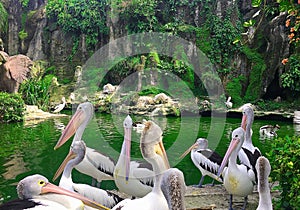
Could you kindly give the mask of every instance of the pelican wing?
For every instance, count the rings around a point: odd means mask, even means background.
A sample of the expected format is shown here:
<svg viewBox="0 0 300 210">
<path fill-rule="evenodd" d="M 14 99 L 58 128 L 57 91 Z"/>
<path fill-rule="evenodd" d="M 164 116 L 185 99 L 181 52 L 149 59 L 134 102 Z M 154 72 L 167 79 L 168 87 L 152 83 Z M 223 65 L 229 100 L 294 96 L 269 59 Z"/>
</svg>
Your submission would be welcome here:
<svg viewBox="0 0 300 210">
<path fill-rule="evenodd" d="M 153 171 L 152 165 L 151 164 L 147 162 L 137 161 L 131 161 L 136 163 L 134 165 L 136 166 L 134 170 L 133 171 L 133 176 L 143 184 L 153 187 L 154 185 L 154 180 L 155 174 Z M 131 166 L 132 168 L 132 163 Z"/>
<path fill-rule="evenodd" d="M 121 201 L 124 199 L 115 194 L 98 188 L 92 187 L 88 185 L 84 184 L 73 184 L 73 187 L 74 191 L 92 200 L 105 206 L 109 208 L 111 208 Z"/>
<path fill-rule="evenodd" d="M 98 169 L 102 172 L 111 176 L 113 176 L 113 174 L 115 166 L 115 161 L 111 158 L 110 157 L 103 154 L 96 150 L 87 147 L 86 150 L 86 158 Z"/>
</svg>

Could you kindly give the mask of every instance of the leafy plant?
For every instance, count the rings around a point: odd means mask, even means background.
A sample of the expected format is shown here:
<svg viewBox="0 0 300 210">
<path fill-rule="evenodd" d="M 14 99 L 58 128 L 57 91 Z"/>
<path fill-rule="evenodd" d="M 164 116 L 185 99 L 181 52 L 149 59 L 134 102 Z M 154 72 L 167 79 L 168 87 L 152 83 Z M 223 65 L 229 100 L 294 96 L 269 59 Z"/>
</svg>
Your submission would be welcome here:
<svg viewBox="0 0 300 210">
<path fill-rule="evenodd" d="M 271 146 L 271 151 L 267 155 L 270 162 L 272 166 L 271 176 L 274 181 L 279 181 L 279 189 L 281 192 L 280 198 L 277 202 L 277 209 L 298 209 L 300 205 L 300 151 L 300 137 L 291 137 L 287 136 L 284 138 L 278 138 L 273 140 Z"/>
<path fill-rule="evenodd" d="M 296 56 L 291 56 L 289 60 L 289 70 L 281 75 L 282 85 L 284 87 L 288 88 L 293 91 L 300 91 L 300 62 L 298 57 Z"/>
<path fill-rule="evenodd" d="M 8 14 L 5 8 L 4 7 L 2 2 L 0 2 L 0 33 L 6 32 L 8 24 Z"/>
<path fill-rule="evenodd" d="M 11 94 L 3 92 L 0 92 L 0 122 L 9 122 L 22 121 L 23 119 L 25 109 L 25 105 L 23 100 L 19 94 Z"/>
<path fill-rule="evenodd" d="M 229 82 L 228 82 L 226 86 L 226 90 L 228 94 L 228 95 L 232 97 L 233 104 L 238 106 L 242 104 L 243 104 L 242 93 L 242 82 L 246 79 L 242 76 L 240 76 L 238 77 L 233 79 Z"/>
</svg>

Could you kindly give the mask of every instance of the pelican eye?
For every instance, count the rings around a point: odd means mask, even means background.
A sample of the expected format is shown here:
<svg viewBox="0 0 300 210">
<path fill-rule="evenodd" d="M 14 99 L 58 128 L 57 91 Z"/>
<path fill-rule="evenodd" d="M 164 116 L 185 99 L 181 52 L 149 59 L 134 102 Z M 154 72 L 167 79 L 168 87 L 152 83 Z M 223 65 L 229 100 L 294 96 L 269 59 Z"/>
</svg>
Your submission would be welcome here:
<svg viewBox="0 0 300 210">
<path fill-rule="evenodd" d="M 235 135 L 236 139 L 238 136 L 239 135 Z"/>
<path fill-rule="evenodd" d="M 47 183 L 45 181 L 41 180 L 37 183 L 41 186 L 43 186 Z"/>
</svg>

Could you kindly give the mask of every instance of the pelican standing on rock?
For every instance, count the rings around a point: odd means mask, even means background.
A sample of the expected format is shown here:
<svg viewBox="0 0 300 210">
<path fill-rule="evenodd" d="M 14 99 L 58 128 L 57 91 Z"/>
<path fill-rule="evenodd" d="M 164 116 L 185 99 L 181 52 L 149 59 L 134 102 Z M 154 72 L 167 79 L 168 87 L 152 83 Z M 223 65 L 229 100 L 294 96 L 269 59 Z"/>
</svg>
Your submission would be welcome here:
<svg viewBox="0 0 300 210">
<path fill-rule="evenodd" d="M 184 204 L 183 197 L 185 190 L 185 186 L 184 181 L 182 182 L 183 177 L 182 173 L 178 173 L 178 169 L 172 169 L 166 172 L 170 168 L 166 153 L 162 141 L 162 132 L 160 128 L 152 121 L 148 121 L 145 123 L 145 127 L 141 137 L 140 144 L 141 151 L 143 156 L 145 160 L 152 164 L 155 175 L 155 179 L 154 186 L 151 192 L 142 198 L 134 199 L 135 200 L 126 199 L 113 208 L 113 210 L 155 210 L 184 209 Z"/>
<path fill-rule="evenodd" d="M 76 141 L 70 149 L 69 153 L 57 171 L 53 179 L 55 181 L 62 172 L 63 172 L 62 176 L 59 183 L 59 186 L 67 190 L 73 191 L 78 193 L 88 198 L 109 208 L 111 208 L 124 199 L 108 191 L 93 187 L 86 184 L 77 184 L 73 183 L 72 178 L 72 169 L 84 159 L 86 148 L 84 141 Z"/>
<path fill-rule="evenodd" d="M 57 104 L 59 105 L 55 106 L 53 113 L 60 113 L 60 110 L 61 112 L 64 108 L 66 104 L 66 100 L 65 97 L 62 97 L 62 102 L 64 103 L 60 104 Z"/>
<path fill-rule="evenodd" d="M 86 153 L 84 158 L 82 162 L 75 166 L 75 169 L 82 173 L 90 176 L 97 180 L 99 184 L 103 180 L 113 180 L 113 174 L 115 163 L 113 159 L 91 148 L 86 147 Z M 94 111 L 93 105 L 89 101 L 84 103 L 80 104 L 63 132 L 54 149 L 56 149 L 63 145 L 63 144 L 75 134 L 71 147 L 75 141 L 81 141 L 83 133 L 86 127 L 92 118 Z"/>
<path fill-rule="evenodd" d="M 214 179 L 212 185 L 213 185 L 215 179 L 220 182 L 223 182 L 221 178 L 217 176 L 218 170 L 221 164 L 223 159 L 219 154 L 212 150 L 208 149 L 208 143 L 207 139 L 203 138 L 198 138 L 194 144 L 187 150 L 182 154 L 180 158 L 181 158 L 185 157 L 191 150 L 191 158 L 194 164 L 200 171 L 202 175 L 198 185 L 195 186 L 201 188 L 204 180 L 204 177 L 207 175 L 213 178 Z"/>
<path fill-rule="evenodd" d="M 48 179 L 41 175 L 37 174 L 26 177 L 18 183 L 17 187 L 17 191 L 19 199 L 14 200 L 0 205 L 0 210 L 21 210 L 25 209 L 58 210 L 66 210 L 70 209 L 75 210 L 81 210 L 84 208 L 84 204 L 97 209 L 103 209 L 107 210 L 109 209 L 76 193 L 66 190 L 50 183 L 49 183 Z"/>
<path fill-rule="evenodd" d="M 259 149 L 253 145 L 252 140 L 252 129 L 251 129 L 254 119 L 254 114 L 253 109 L 249 106 L 245 106 L 243 109 L 243 114 L 241 126 L 245 131 L 245 139 L 241 149 L 238 154 L 238 157 L 241 163 L 247 166 L 253 170 L 255 174 L 256 182 L 257 180 L 257 174 L 255 166 L 256 164 L 257 159 L 261 156 L 261 153 Z"/>
<path fill-rule="evenodd" d="M 259 157 L 256 164 L 256 168 L 258 175 L 258 186 L 259 200 L 259 204 L 257 208 L 257 210 L 271 210 L 273 209 L 272 204 L 272 200 L 270 192 L 270 188 L 268 180 L 268 176 L 270 175 L 271 167 L 268 159 L 262 156 L 260 157 Z"/>
<path fill-rule="evenodd" d="M 253 192 L 255 177 L 254 171 L 245 165 L 241 164 L 237 165 L 237 157 L 238 153 L 241 148 L 244 141 L 244 132 L 243 128 L 239 127 L 232 132 L 232 139 L 228 149 L 224 157 L 221 165 L 218 172 L 218 176 L 223 175 L 223 183 L 225 188 L 230 195 L 229 205 L 229 209 L 232 210 L 232 195 L 244 196 L 244 202 L 243 209 L 245 209 L 247 204 L 247 196 Z M 228 167 L 225 167 L 228 161 Z"/>
<path fill-rule="evenodd" d="M 134 197 L 142 197 L 151 192 L 153 185 L 155 175 L 152 168 L 151 164 L 138 161 L 130 161 L 131 138 L 132 126 L 132 118 L 128 115 L 125 119 L 123 123 L 124 131 L 124 140 L 122 145 L 121 152 L 114 171 L 114 177 L 115 183 L 117 187 L 120 191 L 125 193 Z"/>
</svg>

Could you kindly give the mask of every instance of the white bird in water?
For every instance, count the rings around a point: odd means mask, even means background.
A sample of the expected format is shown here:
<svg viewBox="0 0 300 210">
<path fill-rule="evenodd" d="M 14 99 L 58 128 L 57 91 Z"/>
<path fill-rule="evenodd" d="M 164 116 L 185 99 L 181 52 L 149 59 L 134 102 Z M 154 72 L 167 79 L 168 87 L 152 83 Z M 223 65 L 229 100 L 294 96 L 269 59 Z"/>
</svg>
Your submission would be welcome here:
<svg viewBox="0 0 300 210">
<path fill-rule="evenodd" d="M 269 174 L 270 176 L 271 167 L 268 159 L 262 156 L 260 157 L 259 157 L 256 164 L 256 168 L 258 176 L 258 186 L 259 200 L 259 204 L 257 208 L 257 210 L 271 210 L 273 209 L 272 204 L 272 200 L 270 192 L 270 188 L 268 180 Z"/>
<path fill-rule="evenodd" d="M 115 163 L 113 159 L 91 148 L 86 147 L 86 153 L 84 158 L 82 162 L 75 166 L 75 169 L 82 173 L 90 176 L 97 180 L 99 184 L 103 180 L 113 180 L 113 172 L 115 167 Z M 56 149 L 63 145 L 63 144 L 75 134 L 72 144 L 73 145 L 75 141 L 81 141 L 83 133 L 86 127 L 92 118 L 94 113 L 94 109 L 92 104 L 88 102 L 80 104 L 63 132 L 54 149 Z"/>
<path fill-rule="evenodd" d="M 275 125 L 265 125 L 261 127 L 260 126 L 259 132 L 261 137 L 266 137 L 270 138 L 277 137 L 277 135 L 276 130 L 277 132 L 280 128 L 281 127 L 277 124 Z"/>
<path fill-rule="evenodd" d="M 155 175 L 152 168 L 151 164 L 139 161 L 130 161 L 131 140 L 132 124 L 132 118 L 128 115 L 125 119 L 123 123 L 124 131 L 124 140 L 122 145 L 121 152 L 114 171 L 114 177 L 115 183 L 117 187 L 120 191 L 125 193 L 134 197 L 142 197 L 151 192 L 153 185 L 154 179 L 153 181 Z"/>
<path fill-rule="evenodd" d="M 245 131 L 245 139 L 241 149 L 238 154 L 238 157 L 241 163 L 247 166 L 253 170 L 255 174 L 256 182 L 257 180 L 257 173 L 255 167 L 257 159 L 261 156 L 261 153 L 259 149 L 253 145 L 252 140 L 252 129 L 251 129 L 254 119 L 254 114 L 253 109 L 249 106 L 245 106 L 243 110 L 243 114 L 241 126 Z"/>
<path fill-rule="evenodd" d="M 147 121 L 143 132 L 141 137 L 140 144 L 141 151 L 143 156 L 145 160 L 152 164 L 155 175 L 155 179 L 154 186 L 151 192 L 144 197 L 132 200 L 126 199 L 113 208 L 113 210 L 133 210 L 137 209 L 142 210 L 159 210 L 180 209 L 184 209 L 184 202 L 183 198 L 185 191 L 185 186 L 182 172 L 180 173 L 178 169 L 174 169 L 168 170 L 170 168 L 169 164 L 162 141 L 162 131 L 155 123 L 151 121 Z"/>
<path fill-rule="evenodd" d="M 73 183 L 72 178 L 72 169 L 84 159 L 86 147 L 84 141 L 76 141 L 70 149 L 69 153 L 57 171 L 53 179 L 55 181 L 62 172 L 63 172 L 62 176 L 58 185 L 63 188 L 71 191 L 76 192 L 88 198 L 109 208 L 111 208 L 124 199 L 115 194 L 101 189 L 90 186 L 86 184 L 79 184 Z"/>
<path fill-rule="evenodd" d="M 68 191 L 53 184 L 49 183 L 48 179 L 41 175 L 37 174 L 26 177 L 18 183 L 17 187 L 17 191 L 19 199 L 14 200 L 0 205 L 0 210 L 19 210 L 28 209 L 55 210 L 66 210 L 70 209 L 75 210 L 80 210 L 84 209 L 84 204 L 97 209 L 103 209 L 107 210 L 109 209 L 76 193 Z"/>
<path fill-rule="evenodd" d="M 245 209 L 247 204 L 247 196 L 253 192 L 254 185 L 255 181 L 255 176 L 254 171 L 245 165 L 241 164 L 237 165 L 237 157 L 238 153 L 241 148 L 244 141 L 244 132 L 243 128 L 239 127 L 232 132 L 232 139 L 218 172 L 218 176 L 223 175 L 223 183 L 225 188 L 228 192 L 230 194 L 229 209 L 232 210 L 232 195 L 244 196 L 244 202 L 243 209 Z M 229 159 L 228 167 L 225 167 Z"/>
<path fill-rule="evenodd" d="M 53 113 L 60 113 L 60 110 L 61 112 L 64 108 L 66 104 L 66 100 L 65 97 L 62 97 L 62 102 L 64 103 L 60 104 L 57 104 L 59 105 L 55 106 Z"/>
<path fill-rule="evenodd" d="M 222 178 L 218 177 L 217 175 L 218 171 L 223 159 L 219 154 L 212 150 L 208 149 L 208 143 L 207 139 L 203 138 L 198 138 L 194 144 L 187 150 L 181 155 L 180 159 L 184 157 L 190 152 L 191 152 L 191 158 L 194 164 L 200 171 L 202 175 L 198 185 L 195 186 L 198 187 L 202 187 L 202 184 L 204 180 L 204 177 L 207 175 L 213 178 L 213 183 L 215 179 L 220 182 L 223 182 Z"/>
</svg>

